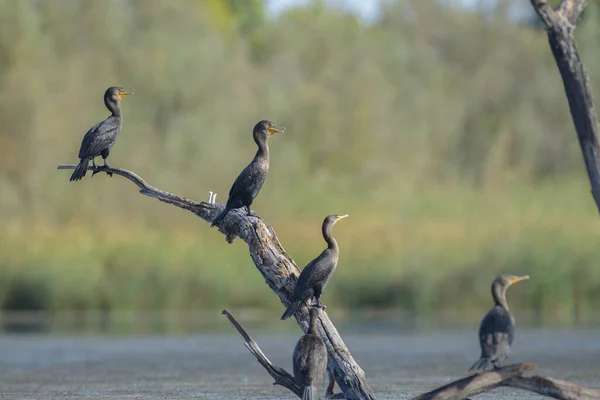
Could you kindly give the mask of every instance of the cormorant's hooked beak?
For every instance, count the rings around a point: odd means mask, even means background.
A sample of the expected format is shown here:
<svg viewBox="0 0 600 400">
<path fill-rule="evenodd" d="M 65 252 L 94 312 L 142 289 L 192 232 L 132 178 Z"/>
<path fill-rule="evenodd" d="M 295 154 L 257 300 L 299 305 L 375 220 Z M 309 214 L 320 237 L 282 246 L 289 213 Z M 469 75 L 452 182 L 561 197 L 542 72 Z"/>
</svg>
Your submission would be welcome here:
<svg viewBox="0 0 600 400">
<path fill-rule="evenodd" d="M 348 214 L 343 214 L 345 215 L 340 215 L 336 217 L 335 222 L 336 223 L 340 220 L 345 218 L 349 216 Z"/>
<path fill-rule="evenodd" d="M 273 125 L 267 128 L 269 135 L 273 135 L 277 133 L 284 133 L 285 129 L 285 127 L 277 126 L 278 125 Z"/>
<path fill-rule="evenodd" d="M 528 275 L 523 275 L 525 276 L 516 277 L 510 280 L 509 282 L 511 285 L 518 282 L 530 279 L 530 276 Z"/>
<path fill-rule="evenodd" d="M 119 98 L 122 99 L 128 95 L 130 95 L 134 94 L 134 90 L 132 87 L 131 89 L 121 88 L 120 90 L 119 88 L 117 95 L 118 93 Z"/>
</svg>

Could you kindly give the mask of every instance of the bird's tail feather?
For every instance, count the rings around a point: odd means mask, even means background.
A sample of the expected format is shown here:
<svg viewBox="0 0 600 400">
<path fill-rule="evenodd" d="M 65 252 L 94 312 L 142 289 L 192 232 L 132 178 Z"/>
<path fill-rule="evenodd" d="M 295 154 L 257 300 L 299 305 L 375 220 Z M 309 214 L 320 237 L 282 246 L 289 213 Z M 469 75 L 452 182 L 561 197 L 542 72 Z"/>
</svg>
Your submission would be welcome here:
<svg viewBox="0 0 600 400">
<path fill-rule="evenodd" d="M 295 301 L 290 304 L 290 305 L 286 310 L 282 316 L 281 319 L 284 320 L 290 317 L 296 310 L 300 304 L 300 301 Z"/>
<path fill-rule="evenodd" d="M 231 209 L 226 207 L 213 221 L 211 225 L 211 227 L 213 227 L 219 224 L 226 216 L 229 212 L 230 210 Z"/>
<path fill-rule="evenodd" d="M 469 370 L 469 371 L 478 370 L 484 370 L 488 368 L 490 361 L 490 359 L 486 357 L 481 357 Z"/>
<path fill-rule="evenodd" d="M 70 181 L 77 181 L 82 179 L 86 174 L 89 163 L 89 160 L 83 157 L 71 176 Z"/>
<path fill-rule="evenodd" d="M 312 386 L 305 386 L 303 391 L 302 400 L 310 400 L 317 399 L 317 391 L 316 387 Z"/>
</svg>

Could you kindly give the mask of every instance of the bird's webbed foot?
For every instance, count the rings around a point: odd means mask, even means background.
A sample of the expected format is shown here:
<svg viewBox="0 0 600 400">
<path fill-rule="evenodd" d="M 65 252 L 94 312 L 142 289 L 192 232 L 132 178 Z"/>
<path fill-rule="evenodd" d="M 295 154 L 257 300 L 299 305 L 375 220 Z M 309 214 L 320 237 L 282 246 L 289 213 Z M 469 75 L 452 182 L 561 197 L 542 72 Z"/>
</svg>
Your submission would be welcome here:
<svg viewBox="0 0 600 400">
<path fill-rule="evenodd" d="M 92 177 L 97 173 L 104 171 L 105 173 L 111 177 L 113 176 L 113 173 L 107 170 L 107 169 L 111 167 L 109 165 L 105 163 L 103 166 L 95 166 L 95 170 L 92 173 Z"/>
<path fill-rule="evenodd" d="M 108 176 L 109 175 L 112 179 L 113 173 L 111 172 L 106 170 L 106 169 L 111 168 L 109 164 L 108 165 L 107 160 L 105 157 L 104 162 L 103 170 L 104 169 L 105 169 Z"/>
<path fill-rule="evenodd" d="M 96 163 L 94 158 L 92 158 L 92 163 L 94 171 L 93 169 L 92 173 L 92 177 L 97 173 L 99 172 L 99 168 L 97 164 Z"/>
<path fill-rule="evenodd" d="M 501 368 L 501 366 L 499 362 L 493 362 L 492 364 L 494 369 L 496 370 Z"/>
<path fill-rule="evenodd" d="M 249 206 L 245 206 L 245 211 L 246 209 L 247 216 L 253 216 L 253 214 Z"/>
</svg>

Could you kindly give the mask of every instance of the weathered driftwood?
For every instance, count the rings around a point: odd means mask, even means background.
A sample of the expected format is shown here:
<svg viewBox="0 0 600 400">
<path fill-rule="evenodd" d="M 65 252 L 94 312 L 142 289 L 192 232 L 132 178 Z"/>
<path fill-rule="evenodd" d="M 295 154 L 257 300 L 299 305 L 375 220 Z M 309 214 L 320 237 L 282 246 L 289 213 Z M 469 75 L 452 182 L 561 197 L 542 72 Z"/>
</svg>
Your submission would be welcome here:
<svg viewBox="0 0 600 400">
<path fill-rule="evenodd" d="M 504 381 L 502 385 L 531 391 L 546 396 L 562 400 L 600 400 L 600 390 L 585 388 L 572 383 L 548 377 L 535 376 L 529 377 L 523 377 L 521 376 Z"/>
<path fill-rule="evenodd" d="M 562 78 L 572 117 L 576 130 L 591 185 L 591 192 L 600 213 L 600 141 L 598 135 L 598 122 L 589 83 L 589 77 L 580 58 L 573 36 L 578 21 L 588 1 L 584 0 L 562 0 L 555 11 L 549 4 L 547 0 L 530 0 L 531 4 L 544 23 L 547 32 L 549 43 Z"/>
<path fill-rule="evenodd" d="M 247 216 L 245 212 L 238 210 L 232 210 L 219 227 L 219 231 L 225 234 L 227 241 L 231 243 L 236 236 L 247 243 L 252 259 L 268 285 L 279 297 L 283 304 L 287 307 L 300 271 L 294 261 L 283 249 L 272 227 L 255 216 Z M 375 399 L 374 393 L 367 383 L 364 372 L 355 361 L 326 313 L 322 312 L 320 317 L 319 332 L 328 350 L 329 368 L 346 399 Z M 224 205 L 205 202 L 198 202 L 152 187 L 136 174 L 124 169 L 102 167 L 101 171 L 125 177 L 140 188 L 140 193 L 191 212 L 210 223 L 224 207 Z M 307 331 L 309 322 L 308 307 L 303 303 L 295 314 L 297 322 L 303 331 Z M 75 169 L 76 165 L 59 165 L 58 169 Z M 94 167 L 88 167 L 88 170 L 94 171 Z"/>
<path fill-rule="evenodd" d="M 299 397 L 302 398 L 303 388 L 297 384 L 292 374 L 291 374 L 284 369 L 273 364 L 271 362 L 262 351 L 258 345 L 248 334 L 244 329 L 227 310 L 223 310 L 222 312 L 229 320 L 244 339 L 245 345 L 258 361 L 275 380 L 274 385 L 277 384 L 282 386 L 291 391 Z M 328 399 L 343 399 L 344 397 L 342 393 L 333 394 L 333 382 L 330 381 L 327 390 L 326 395 Z"/>
<path fill-rule="evenodd" d="M 410 400 L 456 400 L 465 399 L 471 396 L 492 390 L 501 386 L 517 388 L 534 392 L 546 396 L 562 400 L 600 400 L 600 390 L 581 387 L 572 383 L 551 378 L 538 376 L 524 377 L 524 373 L 536 369 L 534 364 L 513 364 L 501 368 L 472 375 L 458 380 L 424 394 L 415 397 Z"/>
<path fill-rule="evenodd" d="M 429 392 L 413 398 L 412 400 L 455 400 L 462 399 L 487 391 L 496 387 L 508 379 L 521 376 L 524 372 L 534 370 L 535 366 L 531 364 L 513 364 L 499 369 L 476 374 L 455 381 Z"/>
</svg>

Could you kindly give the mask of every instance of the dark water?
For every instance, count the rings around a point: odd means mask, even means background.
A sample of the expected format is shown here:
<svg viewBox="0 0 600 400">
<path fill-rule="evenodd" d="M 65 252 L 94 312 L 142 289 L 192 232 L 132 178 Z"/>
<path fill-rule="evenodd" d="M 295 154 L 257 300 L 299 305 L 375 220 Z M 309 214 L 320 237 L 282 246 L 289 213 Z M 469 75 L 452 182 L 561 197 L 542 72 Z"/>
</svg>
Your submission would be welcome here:
<svg viewBox="0 0 600 400">
<path fill-rule="evenodd" d="M 0 336 L 0 399 L 294 399 L 285 389 L 273 385 L 270 377 L 257 363 L 244 346 L 240 337 L 233 332 L 186 335 L 147 335 L 143 336 L 39 334 Z M 407 398 L 461 377 L 479 355 L 475 331 L 451 330 L 443 332 L 407 332 L 391 330 L 343 335 L 347 345 L 365 372 L 379 399 Z M 556 330 L 520 329 L 514 345 L 511 361 L 528 361 L 538 365 L 537 373 L 571 381 L 588 387 L 600 387 L 600 330 Z M 298 334 L 282 332 L 275 334 L 253 334 L 267 356 L 276 364 L 290 370 L 292 350 Z M 506 398 L 533 397 L 530 393 L 503 389 L 480 397 Z"/>
</svg>

